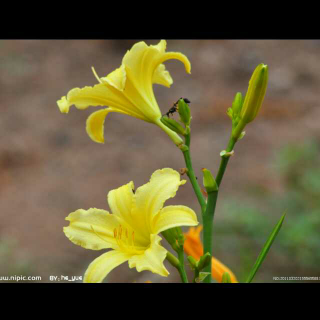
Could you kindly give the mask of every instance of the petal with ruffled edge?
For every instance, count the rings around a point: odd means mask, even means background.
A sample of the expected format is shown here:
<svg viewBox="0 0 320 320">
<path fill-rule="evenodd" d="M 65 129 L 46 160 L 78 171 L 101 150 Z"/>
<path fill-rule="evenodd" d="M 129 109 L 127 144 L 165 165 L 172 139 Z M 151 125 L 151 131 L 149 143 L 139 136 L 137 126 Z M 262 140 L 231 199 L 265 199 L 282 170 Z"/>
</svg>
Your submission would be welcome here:
<svg viewBox="0 0 320 320">
<path fill-rule="evenodd" d="M 79 109 L 85 109 L 91 106 L 95 107 L 98 106 L 108 106 L 114 109 L 115 111 L 127 114 L 140 119 L 145 120 L 144 115 L 137 109 L 135 105 L 130 102 L 119 90 L 109 85 L 104 83 L 100 83 L 92 87 L 87 86 L 81 89 L 79 88 L 75 88 L 69 91 L 66 97 L 62 97 L 57 103 L 59 108 L 62 113 L 68 113 L 71 106 L 74 105 Z"/>
<path fill-rule="evenodd" d="M 156 69 L 153 75 L 152 83 L 154 83 L 162 85 L 167 87 L 170 88 L 170 87 L 173 82 L 172 78 L 169 72 L 165 69 L 165 65 L 164 64 L 160 64 Z"/>
<path fill-rule="evenodd" d="M 180 180 L 180 174 L 176 171 L 169 168 L 165 168 L 160 170 L 156 170 L 152 175 L 149 182 L 141 187 L 137 188 L 136 192 L 134 196 L 135 202 L 132 212 L 133 218 L 142 220 L 146 221 L 146 226 L 147 232 L 152 233 L 151 226 L 154 217 L 163 206 L 164 202 L 169 199 L 174 197 L 180 185 L 186 184 L 186 180 Z"/>
<path fill-rule="evenodd" d="M 89 266 L 85 273 L 83 282 L 88 283 L 101 283 L 108 274 L 115 268 L 126 261 L 131 257 L 130 255 L 116 250 L 112 250 L 103 254 L 94 260 Z"/>
<path fill-rule="evenodd" d="M 142 271 L 147 270 L 165 277 L 169 275 L 168 271 L 165 267 L 163 263 L 166 257 L 167 253 L 166 249 L 160 245 L 161 238 L 157 235 L 151 234 L 150 237 L 151 245 L 143 254 L 139 255 L 132 256 L 129 260 L 129 268 L 136 268 L 138 272 Z"/>
<path fill-rule="evenodd" d="M 75 244 L 87 249 L 98 250 L 109 248 L 119 248 L 114 237 L 114 229 L 118 227 L 119 223 L 115 216 L 104 210 L 94 208 L 90 208 L 89 210 L 80 209 L 69 214 L 66 220 L 71 222 L 69 226 L 63 228 L 65 235 Z"/>
<path fill-rule="evenodd" d="M 101 82 L 102 81 L 108 82 L 107 83 L 120 91 L 123 91 L 125 87 L 126 81 L 126 74 L 125 67 L 124 65 L 120 65 L 122 66 L 110 73 L 107 77 L 101 78 Z"/>
<path fill-rule="evenodd" d="M 158 45 L 152 45 L 148 46 L 145 42 L 141 42 L 137 43 L 127 52 L 122 61 L 123 64 L 131 70 L 140 82 L 143 82 L 147 79 L 152 79 L 153 74 L 160 64 L 170 59 L 175 59 L 181 61 L 184 65 L 187 73 L 191 73 L 191 66 L 190 62 L 186 56 L 180 53 L 176 52 L 165 52 L 166 46 L 166 40 L 161 40 Z"/>
<path fill-rule="evenodd" d="M 196 213 L 191 209 L 185 206 L 168 206 L 160 210 L 158 214 L 154 218 L 152 225 L 152 233 L 157 234 L 168 229 L 180 226 L 195 226 L 199 224 Z"/>
</svg>

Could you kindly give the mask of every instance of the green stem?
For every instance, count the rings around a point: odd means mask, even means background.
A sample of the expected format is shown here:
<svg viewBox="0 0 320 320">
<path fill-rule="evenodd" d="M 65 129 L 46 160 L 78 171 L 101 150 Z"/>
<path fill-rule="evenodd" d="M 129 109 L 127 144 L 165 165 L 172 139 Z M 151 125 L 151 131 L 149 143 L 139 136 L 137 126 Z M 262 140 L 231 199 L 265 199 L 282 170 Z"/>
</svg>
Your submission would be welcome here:
<svg viewBox="0 0 320 320">
<path fill-rule="evenodd" d="M 203 215 L 203 235 L 204 253 L 209 252 L 213 257 L 212 247 L 213 249 L 213 221 L 218 195 L 219 190 L 217 191 L 208 193 L 208 197 L 206 209 Z M 216 179 L 217 184 L 219 187 L 221 183 L 230 158 L 231 157 L 222 157 L 219 170 Z M 231 153 L 237 140 L 231 137 L 228 144 L 226 151 Z M 211 275 L 212 265 L 212 259 L 209 264 L 204 270 L 204 272 L 209 272 Z M 210 283 L 212 278 L 213 277 L 209 276 L 205 278 L 204 282 Z"/>
<path fill-rule="evenodd" d="M 216 191 L 208 193 L 208 199 L 206 209 L 204 214 L 203 215 L 203 236 L 204 254 L 208 252 L 212 255 L 212 251 L 213 227 L 213 221 L 218 193 L 218 191 Z M 207 276 L 204 280 L 205 283 L 211 283 L 212 258 L 210 261 L 209 265 L 204 268 L 203 271 L 205 272 L 209 272 L 211 276 Z"/>
<path fill-rule="evenodd" d="M 187 150 L 183 151 L 183 153 L 185 161 L 187 168 L 187 174 L 189 178 L 201 208 L 202 214 L 204 213 L 206 206 L 206 202 L 204 197 L 201 191 L 201 189 L 198 183 L 192 166 L 192 162 L 190 152 L 190 143 L 191 139 L 190 134 L 190 130 L 189 132 L 185 137 L 185 143 L 187 147 Z"/>
<path fill-rule="evenodd" d="M 184 266 L 184 260 L 183 251 L 180 250 L 178 254 L 179 256 L 179 261 L 171 252 L 167 251 L 167 255 L 166 258 L 171 265 L 177 269 L 180 275 L 181 279 L 183 283 L 188 283 L 188 281 Z M 182 256 L 181 257 L 181 253 L 182 251 Z"/>
<path fill-rule="evenodd" d="M 198 269 L 195 269 L 194 272 L 194 276 L 193 283 L 194 283 L 198 282 L 195 280 L 199 277 L 199 273 L 200 273 Z"/>
<path fill-rule="evenodd" d="M 179 267 L 179 261 L 171 252 L 167 251 L 167 255 L 166 258 L 170 264 L 174 267 L 178 269 Z"/>
<path fill-rule="evenodd" d="M 182 246 L 182 250 L 179 250 L 178 255 L 179 260 L 180 264 L 179 272 L 183 283 L 188 283 L 188 279 L 186 273 L 184 265 L 184 253 L 183 248 Z"/>
<path fill-rule="evenodd" d="M 215 180 L 216 180 L 217 183 L 219 187 L 220 185 L 222 180 L 228 163 L 230 158 L 231 157 L 222 157 L 220 164 L 219 170 Z M 229 152 L 230 152 L 233 150 L 234 146 L 237 141 L 233 138 L 230 138 L 226 151 Z"/>
</svg>

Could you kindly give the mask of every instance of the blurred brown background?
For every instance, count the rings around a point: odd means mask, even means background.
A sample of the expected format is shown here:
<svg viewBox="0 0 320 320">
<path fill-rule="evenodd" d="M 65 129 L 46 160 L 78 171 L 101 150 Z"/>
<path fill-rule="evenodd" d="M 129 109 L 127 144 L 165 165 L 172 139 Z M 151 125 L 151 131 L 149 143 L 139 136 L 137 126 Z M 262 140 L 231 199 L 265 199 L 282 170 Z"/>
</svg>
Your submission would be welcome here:
<svg viewBox="0 0 320 320">
<path fill-rule="evenodd" d="M 215 255 L 232 269 L 240 281 L 244 281 L 264 242 L 285 209 L 288 213 L 285 222 L 264 264 L 255 278 L 255 282 L 273 282 L 273 276 L 320 276 L 318 266 L 320 261 L 319 206 L 320 173 L 317 178 L 319 156 L 320 126 L 319 90 L 320 86 L 320 40 L 167 40 L 167 51 L 181 51 L 191 60 L 192 74 L 188 75 L 179 61 L 169 60 L 166 65 L 175 81 L 170 89 L 154 85 L 155 96 L 164 114 L 179 97 L 186 97 L 191 100 L 192 118 L 192 152 L 194 167 L 201 182 L 201 168 L 206 167 L 216 173 L 219 165 L 219 154 L 226 146 L 232 125 L 226 114 L 236 92 L 240 91 L 245 94 L 251 74 L 256 66 L 262 62 L 269 65 L 269 86 L 261 112 L 254 122 L 248 125 L 245 138 L 238 143 L 222 184 L 215 219 Z M 72 107 L 68 116 L 59 112 L 56 102 L 72 88 L 97 84 L 90 67 L 94 66 L 99 76 L 104 76 L 120 66 L 123 55 L 137 40 L 1 40 L 0 45 L 0 109 L 0 275 L 41 275 L 43 282 L 49 282 L 49 275 L 82 276 L 89 263 L 103 252 L 86 250 L 71 243 L 61 230 L 67 223 L 64 219 L 71 211 L 93 207 L 109 209 L 105 198 L 109 191 L 133 180 L 136 187 L 146 183 L 156 169 L 170 167 L 178 170 L 184 166 L 183 156 L 160 128 L 134 118 L 114 113 L 109 116 L 105 125 L 105 145 L 91 142 L 85 131 L 85 120 L 94 108 L 80 111 Z M 166 263 L 171 275 L 166 279 L 146 271 L 138 273 L 125 263 L 109 274 L 107 282 L 178 282 L 179 278 L 176 271 Z M 199 212 L 199 206 L 188 182 L 168 204 L 184 204 Z M 154 39 L 146 44 L 158 44 Z M 309 172 L 301 172 L 307 165 Z M 289 179 L 296 173 L 296 180 Z"/>
</svg>

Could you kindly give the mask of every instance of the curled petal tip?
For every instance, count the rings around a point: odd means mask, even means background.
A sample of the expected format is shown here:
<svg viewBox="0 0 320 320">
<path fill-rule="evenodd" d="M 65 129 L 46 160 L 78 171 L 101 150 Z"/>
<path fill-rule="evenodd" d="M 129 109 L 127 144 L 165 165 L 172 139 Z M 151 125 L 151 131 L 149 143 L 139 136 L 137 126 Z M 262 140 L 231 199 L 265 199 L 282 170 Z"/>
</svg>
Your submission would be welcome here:
<svg viewBox="0 0 320 320">
<path fill-rule="evenodd" d="M 68 101 L 66 97 L 64 96 L 59 100 L 58 99 L 57 103 L 61 113 L 68 113 L 69 111 L 70 106 Z"/>
<path fill-rule="evenodd" d="M 86 130 L 89 136 L 94 142 L 104 144 L 104 122 L 106 117 L 109 112 L 111 112 L 111 108 L 105 108 L 107 109 L 102 109 L 91 114 L 88 118 L 86 124 Z"/>
</svg>

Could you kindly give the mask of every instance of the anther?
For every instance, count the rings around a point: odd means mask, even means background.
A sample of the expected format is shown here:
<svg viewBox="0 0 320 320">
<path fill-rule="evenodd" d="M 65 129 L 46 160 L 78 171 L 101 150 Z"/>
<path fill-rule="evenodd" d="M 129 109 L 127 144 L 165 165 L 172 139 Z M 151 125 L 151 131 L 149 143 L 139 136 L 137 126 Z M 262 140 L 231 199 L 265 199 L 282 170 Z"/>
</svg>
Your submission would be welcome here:
<svg viewBox="0 0 320 320">
<path fill-rule="evenodd" d="M 121 240 L 122 232 L 122 227 L 120 224 L 119 231 L 119 237 Z"/>
</svg>

